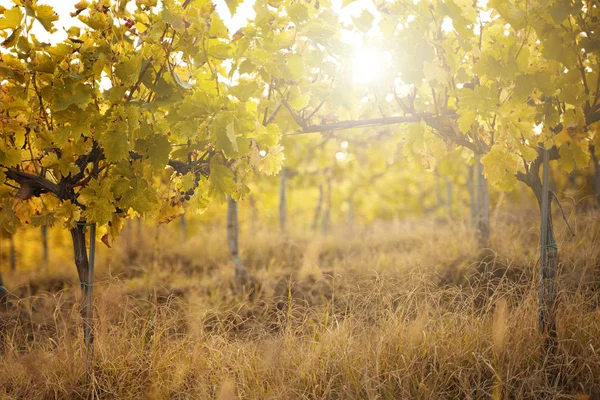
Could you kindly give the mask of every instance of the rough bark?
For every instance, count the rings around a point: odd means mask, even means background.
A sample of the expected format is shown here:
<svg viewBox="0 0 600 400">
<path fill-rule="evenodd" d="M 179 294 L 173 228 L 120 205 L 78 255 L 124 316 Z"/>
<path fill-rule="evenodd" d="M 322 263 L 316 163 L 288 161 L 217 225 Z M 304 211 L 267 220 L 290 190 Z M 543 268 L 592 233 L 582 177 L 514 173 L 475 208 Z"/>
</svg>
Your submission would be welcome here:
<svg viewBox="0 0 600 400">
<path fill-rule="evenodd" d="M 286 169 L 285 167 L 281 169 L 280 178 L 280 187 L 279 210 L 279 219 L 280 229 L 283 234 L 286 230 L 287 218 L 287 201 L 286 192 L 287 176 Z"/>
<path fill-rule="evenodd" d="M 239 256 L 239 246 L 238 237 L 239 233 L 238 214 L 238 204 L 230 195 L 228 198 L 227 221 L 227 233 L 229 252 L 234 264 L 235 278 L 236 285 L 243 287 L 249 283 L 249 277 L 248 272 L 244 266 Z"/>
<path fill-rule="evenodd" d="M 540 332 L 545 336 L 545 349 L 547 353 L 554 350 L 557 331 L 555 312 L 556 308 L 556 276 L 559 259 L 559 253 L 554 234 L 551 207 L 551 193 L 549 189 L 549 160 L 558 158 L 558 151 L 555 146 L 547 150 L 542 149 L 535 160 L 531 162 L 525 173 L 521 172 L 517 173 L 517 179 L 526 184 L 533 192 L 540 208 L 540 274 L 538 308 L 538 319 Z M 542 179 L 540 180 L 539 172 L 542 165 L 544 166 Z"/>
<path fill-rule="evenodd" d="M 79 224 L 71 229 L 71 233 L 74 252 L 74 257 L 83 298 L 82 306 L 80 311 L 84 322 L 84 342 L 86 349 L 90 349 L 93 342 L 92 301 L 93 292 L 93 282 L 90 281 L 90 266 L 86 249 L 85 227 Z"/>
</svg>

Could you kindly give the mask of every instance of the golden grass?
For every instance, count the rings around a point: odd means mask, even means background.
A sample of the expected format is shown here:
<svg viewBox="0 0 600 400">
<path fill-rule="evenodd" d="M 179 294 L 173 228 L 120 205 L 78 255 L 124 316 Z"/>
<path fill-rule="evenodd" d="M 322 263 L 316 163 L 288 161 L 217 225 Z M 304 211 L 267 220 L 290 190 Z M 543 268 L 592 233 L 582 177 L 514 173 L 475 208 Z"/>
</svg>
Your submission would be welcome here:
<svg viewBox="0 0 600 400">
<path fill-rule="evenodd" d="M 77 304 L 78 291 L 69 284 L 74 280 L 74 266 L 54 267 L 30 279 L 16 273 L 6 278 L 14 294 L 11 307 L 0 315 L 0 399 L 88 398 L 90 392 L 104 399 L 299 399 L 585 398 L 600 393 L 600 320 L 598 282 L 600 251 L 598 214 L 589 213 L 572 218 L 579 235 L 571 240 L 562 228 L 558 232 L 562 261 L 558 315 L 559 339 L 555 354 L 544 354 L 537 328 L 536 228 L 534 214 L 502 215 L 494 227 L 493 250 L 482 264 L 468 227 L 459 223 L 419 221 L 377 225 L 351 234 L 342 230 L 324 238 L 305 231 L 284 237 L 266 231 L 242 233 L 243 259 L 262 285 L 258 293 L 248 296 L 232 293 L 232 268 L 227 259 L 224 229 L 215 228 L 180 243 L 176 228 L 145 229 L 146 234 L 101 255 L 96 288 L 96 333 L 92 385 L 85 386 L 83 356 Z M 26 289 L 28 280 L 36 281 L 36 292 Z M 63 282 L 64 290 L 57 290 L 56 282 Z"/>
</svg>

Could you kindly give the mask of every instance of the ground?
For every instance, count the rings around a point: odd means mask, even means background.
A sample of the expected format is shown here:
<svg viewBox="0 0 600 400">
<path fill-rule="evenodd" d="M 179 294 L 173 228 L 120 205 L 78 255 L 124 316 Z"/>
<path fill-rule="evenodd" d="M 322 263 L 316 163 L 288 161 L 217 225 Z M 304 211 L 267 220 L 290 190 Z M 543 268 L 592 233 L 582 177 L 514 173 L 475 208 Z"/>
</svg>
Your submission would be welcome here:
<svg viewBox="0 0 600 400">
<path fill-rule="evenodd" d="M 94 353 L 91 386 L 86 383 L 75 268 L 67 258 L 55 261 L 48 268 L 4 274 L 11 295 L 0 316 L 0 397 L 9 399 L 88 398 L 90 388 L 98 398 L 294 399 L 505 398 L 597 398 L 600 387 L 600 214 L 592 210 L 568 214 L 577 234 L 573 239 L 556 215 L 561 264 L 559 281 L 558 342 L 553 353 L 544 352 L 544 339 L 537 331 L 538 215 L 534 208 L 499 213 L 493 221 L 492 250 L 478 251 L 472 229 L 465 223 L 444 219 L 430 219 L 375 223 L 366 228 L 340 229 L 326 236 L 292 230 L 283 236 L 277 229 L 241 232 L 242 259 L 258 283 L 243 293 L 233 290 L 233 266 L 227 255 L 224 226 L 203 227 L 183 242 L 176 227 L 152 227 L 133 222 L 111 250 L 103 249 L 98 260 Z"/>
</svg>

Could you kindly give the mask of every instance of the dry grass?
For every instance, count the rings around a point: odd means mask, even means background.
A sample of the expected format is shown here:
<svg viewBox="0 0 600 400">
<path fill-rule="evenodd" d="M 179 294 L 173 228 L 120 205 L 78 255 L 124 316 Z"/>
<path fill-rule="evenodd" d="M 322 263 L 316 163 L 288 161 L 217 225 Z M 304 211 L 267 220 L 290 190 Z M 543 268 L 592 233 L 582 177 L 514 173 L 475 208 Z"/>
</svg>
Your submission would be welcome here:
<svg viewBox="0 0 600 400">
<path fill-rule="evenodd" d="M 338 232 L 326 237 L 315 237 L 310 233 L 299 233 L 283 239 L 269 232 L 243 233 L 244 261 L 263 286 L 251 296 L 236 295 L 231 291 L 232 269 L 227 260 L 224 230 L 216 228 L 179 243 L 176 230 L 146 233 L 101 256 L 96 291 L 96 332 L 92 392 L 99 398 L 295 399 L 504 398 L 586 398 L 600 393 L 600 322 L 598 278 L 600 258 L 599 215 L 590 213 L 571 218 L 579 232 L 576 239 L 569 239 L 561 228 L 559 235 L 563 270 L 560 277 L 559 340 L 555 354 L 544 354 L 537 329 L 536 246 L 535 214 L 523 213 L 519 215 L 503 215 L 494 228 L 494 251 L 481 263 L 468 228 L 462 224 L 428 221 L 413 221 L 375 226 L 360 232 Z M 84 384 L 83 351 L 78 327 L 77 290 L 71 286 L 72 272 L 55 266 L 51 275 L 42 273 L 32 278 L 36 286 L 32 291 L 23 275 L 8 276 L 7 282 L 18 282 L 11 307 L 0 315 L 0 399 L 87 398 L 91 389 Z"/>
</svg>

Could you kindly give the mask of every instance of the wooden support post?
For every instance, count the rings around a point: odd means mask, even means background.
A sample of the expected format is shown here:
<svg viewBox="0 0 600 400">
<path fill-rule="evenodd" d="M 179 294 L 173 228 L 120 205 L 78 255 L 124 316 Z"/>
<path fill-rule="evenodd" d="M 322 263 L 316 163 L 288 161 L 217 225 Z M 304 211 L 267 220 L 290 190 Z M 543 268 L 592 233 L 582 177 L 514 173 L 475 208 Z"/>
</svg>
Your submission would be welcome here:
<svg viewBox="0 0 600 400">
<path fill-rule="evenodd" d="M 557 333 L 556 328 L 555 308 L 556 294 L 556 284 L 555 280 L 558 263 L 558 249 L 555 241 L 552 222 L 551 207 L 551 201 L 549 185 L 549 154 L 547 149 L 542 147 L 543 165 L 540 205 L 541 216 L 540 241 L 540 271 L 539 294 L 539 328 L 546 338 L 546 350 L 553 348 Z"/>
</svg>

